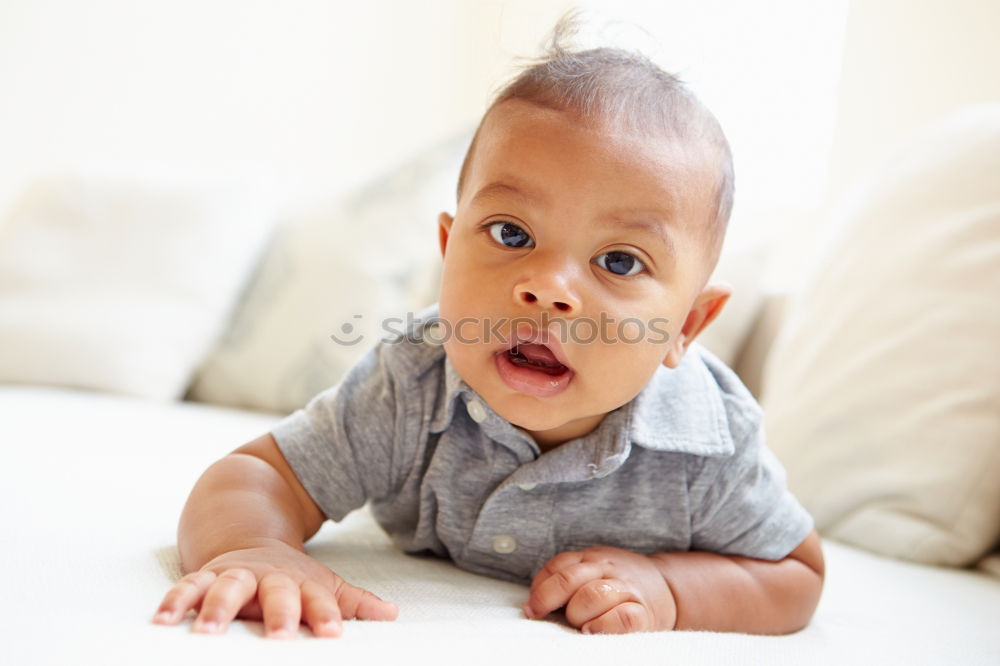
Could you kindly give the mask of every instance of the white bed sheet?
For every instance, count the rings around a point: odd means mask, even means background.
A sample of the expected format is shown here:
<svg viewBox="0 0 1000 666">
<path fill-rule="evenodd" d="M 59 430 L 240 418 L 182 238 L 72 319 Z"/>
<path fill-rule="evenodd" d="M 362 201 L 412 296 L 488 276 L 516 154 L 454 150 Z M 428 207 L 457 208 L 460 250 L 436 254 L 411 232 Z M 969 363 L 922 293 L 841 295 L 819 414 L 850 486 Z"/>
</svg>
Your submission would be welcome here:
<svg viewBox="0 0 1000 666">
<path fill-rule="evenodd" d="M 309 545 L 310 552 L 348 579 L 400 605 L 400 616 L 394 623 L 348 622 L 340 639 L 315 639 L 304 627 L 295 641 L 263 640 L 260 623 L 237 621 L 224 636 L 202 636 L 190 632 L 190 618 L 176 628 L 153 625 L 149 619 L 178 570 L 174 540 L 177 517 L 191 487 L 206 465 L 268 429 L 278 416 L 183 403 L 168 404 L 73 390 L 0 385 L 0 414 L 4 427 L 4 462 L 0 470 L 0 503 L 7 528 L 0 535 L 0 575 L 4 575 L 0 627 L 8 664 L 98 663 L 102 664 L 293 663 L 344 663 L 355 658 L 371 663 L 603 663 L 614 662 L 702 664 L 1000 664 L 1000 580 L 983 573 L 926 567 L 886 559 L 825 539 L 828 574 L 822 602 L 809 628 L 791 636 L 768 637 L 700 632 L 586 636 L 556 621 L 529 621 L 520 614 L 527 588 L 463 572 L 446 561 L 405 555 L 394 548 L 366 511 L 358 511 L 339 524 L 328 523 Z"/>
</svg>

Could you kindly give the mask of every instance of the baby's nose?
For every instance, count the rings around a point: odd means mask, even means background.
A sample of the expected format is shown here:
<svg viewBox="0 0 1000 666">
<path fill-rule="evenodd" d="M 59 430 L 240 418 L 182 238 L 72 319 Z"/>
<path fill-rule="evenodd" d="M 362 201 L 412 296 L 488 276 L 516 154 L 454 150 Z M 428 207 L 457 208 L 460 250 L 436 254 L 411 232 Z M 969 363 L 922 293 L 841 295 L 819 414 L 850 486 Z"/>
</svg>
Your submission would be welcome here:
<svg viewBox="0 0 1000 666">
<path fill-rule="evenodd" d="M 568 270 L 559 270 L 554 267 L 540 267 L 536 272 L 517 283 L 514 288 L 514 296 L 516 301 L 522 304 L 534 305 L 544 309 L 552 309 L 565 314 L 573 314 L 580 310 L 581 303 Z"/>
<path fill-rule="evenodd" d="M 551 307 L 561 312 L 568 313 L 572 312 L 577 308 L 570 301 L 573 299 L 558 300 L 551 298 L 547 298 L 544 293 L 541 298 L 532 291 L 524 290 L 519 293 L 520 298 L 523 302 L 531 304 L 536 303 L 540 303 L 542 307 Z"/>
</svg>

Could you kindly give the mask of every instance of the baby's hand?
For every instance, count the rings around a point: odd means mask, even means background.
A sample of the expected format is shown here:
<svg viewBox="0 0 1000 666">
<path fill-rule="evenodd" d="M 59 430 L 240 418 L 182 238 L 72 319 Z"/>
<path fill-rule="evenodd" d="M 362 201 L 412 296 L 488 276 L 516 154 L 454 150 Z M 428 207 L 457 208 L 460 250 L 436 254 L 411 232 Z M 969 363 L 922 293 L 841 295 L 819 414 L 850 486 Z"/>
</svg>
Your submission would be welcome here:
<svg viewBox="0 0 1000 666">
<path fill-rule="evenodd" d="M 532 581 L 529 599 L 524 606 L 525 615 L 532 619 L 541 618 L 565 605 L 567 620 L 584 633 L 621 633 L 672 630 L 676 624 L 677 610 L 673 594 L 656 564 L 650 557 L 610 546 L 599 546 L 580 551 L 563 552 L 551 558 Z"/>
<path fill-rule="evenodd" d="M 316 636 L 335 637 L 342 633 L 341 619 L 394 620 L 399 612 L 395 605 L 380 599 L 370 592 L 349 584 L 320 562 L 280 541 L 266 539 L 261 546 L 227 552 L 206 563 L 199 571 L 186 574 L 164 597 L 152 621 L 162 624 L 177 624 L 192 607 L 199 611 L 192 630 L 204 633 L 223 633 L 233 618 L 263 619 L 266 636 L 272 638 L 292 638 L 303 618 Z"/>
</svg>

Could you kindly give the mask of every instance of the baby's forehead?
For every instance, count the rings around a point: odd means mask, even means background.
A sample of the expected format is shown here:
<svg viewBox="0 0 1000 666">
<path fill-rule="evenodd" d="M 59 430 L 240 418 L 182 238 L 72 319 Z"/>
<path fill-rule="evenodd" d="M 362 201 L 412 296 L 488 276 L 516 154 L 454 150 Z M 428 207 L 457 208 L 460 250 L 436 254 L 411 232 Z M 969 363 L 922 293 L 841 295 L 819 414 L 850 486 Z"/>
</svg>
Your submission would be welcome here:
<svg viewBox="0 0 1000 666">
<path fill-rule="evenodd" d="M 492 108 L 484 117 L 475 141 L 496 146 L 529 141 L 536 147 L 545 145 L 564 146 L 570 141 L 575 148 L 584 145 L 608 152 L 619 150 L 624 154 L 656 150 L 660 152 L 677 152 L 670 136 L 639 131 L 615 123 L 613 119 L 585 116 L 573 110 L 554 109 L 519 100 L 509 100 Z"/>
<path fill-rule="evenodd" d="M 550 164 L 562 164 L 567 170 L 575 170 L 587 163 L 598 173 L 605 171 L 613 180 L 624 172 L 637 179 L 645 176 L 661 185 L 671 204 L 705 196 L 704 187 L 714 181 L 718 165 L 707 150 L 685 138 L 659 131 L 641 130 L 615 122 L 613 118 L 586 116 L 572 110 L 553 109 L 518 100 L 509 100 L 491 109 L 485 117 L 475 141 L 482 150 L 476 161 L 478 186 L 499 174 L 540 171 L 531 168 L 540 154 Z M 634 192 L 631 188 L 623 188 L 619 194 L 624 198 Z"/>
<path fill-rule="evenodd" d="M 674 178 L 685 179 L 706 168 L 706 151 L 685 132 L 671 129 L 669 123 L 659 122 L 640 123 L 636 121 L 637 112 L 617 114 L 611 112 L 609 106 L 591 105 L 590 110 L 571 105 L 553 104 L 514 97 L 495 102 L 484 114 L 463 163 L 458 183 L 458 192 L 460 199 L 473 162 L 482 167 L 485 161 L 492 163 L 499 159 L 512 160 L 518 158 L 491 150 L 499 144 L 515 142 L 525 134 L 531 134 L 536 142 L 555 144 L 556 137 L 543 133 L 539 136 L 538 126 L 553 128 L 563 139 L 565 127 L 584 137 L 583 141 L 602 145 L 607 152 L 616 147 L 625 158 L 632 154 L 637 154 L 648 160 L 651 155 L 660 157 L 665 162 L 664 167 Z M 666 112 L 660 108 L 655 115 L 661 116 Z M 711 164 L 709 170 L 716 171 L 716 164 Z M 683 116 L 679 110 L 674 116 Z"/>
<path fill-rule="evenodd" d="M 680 136 L 675 132 L 657 128 L 652 124 L 637 126 L 623 121 L 620 117 L 603 112 L 588 112 L 572 107 L 549 106 L 532 101 L 514 98 L 495 104 L 485 113 L 481 121 L 480 134 L 501 131 L 522 131 L 540 122 L 556 122 L 575 129 L 611 140 L 634 138 L 640 138 L 650 142 L 663 143 L 680 140 Z"/>
</svg>

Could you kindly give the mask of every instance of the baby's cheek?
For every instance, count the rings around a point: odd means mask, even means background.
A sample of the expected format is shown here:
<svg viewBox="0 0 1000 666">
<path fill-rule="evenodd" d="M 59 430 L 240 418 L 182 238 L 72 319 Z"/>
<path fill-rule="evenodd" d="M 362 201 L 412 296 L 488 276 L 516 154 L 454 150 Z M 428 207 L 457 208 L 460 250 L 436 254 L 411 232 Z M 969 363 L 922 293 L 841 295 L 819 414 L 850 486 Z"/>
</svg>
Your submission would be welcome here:
<svg viewBox="0 0 1000 666">
<path fill-rule="evenodd" d="M 647 325 L 643 321 L 636 318 L 629 318 L 621 321 L 616 328 L 616 336 L 620 344 L 631 345 L 641 344 L 645 342 L 647 335 Z"/>
<path fill-rule="evenodd" d="M 659 346 L 642 343 L 629 343 L 622 342 L 612 345 L 597 345 L 591 350 L 593 361 L 589 375 L 591 389 L 605 401 L 608 409 L 613 409 L 630 400 L 642 390 L 662 362 L 665 352 Z"/>
</svg>

